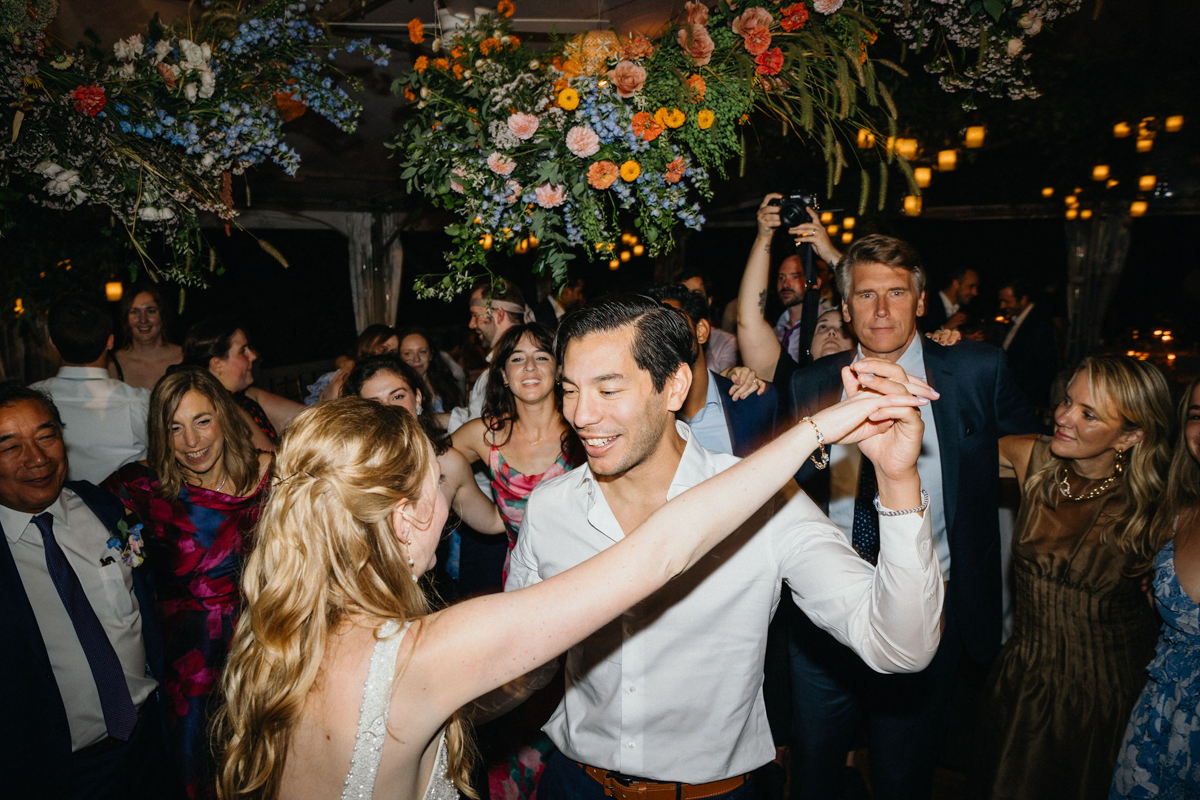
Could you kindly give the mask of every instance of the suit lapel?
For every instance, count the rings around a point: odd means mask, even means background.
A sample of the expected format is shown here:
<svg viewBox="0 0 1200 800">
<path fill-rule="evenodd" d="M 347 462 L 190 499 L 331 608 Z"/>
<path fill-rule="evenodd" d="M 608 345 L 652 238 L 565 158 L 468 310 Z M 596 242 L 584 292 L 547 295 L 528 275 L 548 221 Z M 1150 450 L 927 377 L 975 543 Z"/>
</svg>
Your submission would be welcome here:
<svg viewBox="0 0 1200 800">
<path fill-rule="evenodd" d="M 928 383 L 942 396 L 933 403 L 933 415 L 940 453 L 943 497 L 947 535 L 952 530 L 958 494 L 959 476 L 959 422 L 961 414 L 959 393 L 952 391 L 955 381 L 949 364 L 948 349 L 922 337 L 923 355 Z"/>
<path fill-rule="evenodd" d="M 41 667 L 50 672 L 51 665 L 44 641 L 30 602 L 17 568 L 6 536 L 0 544 L 0 601 L 23 638 L 28 642 L 30 651 L 34 653 Z M 5 536 L 0 527 L 0 538 Z"/>
</svg>

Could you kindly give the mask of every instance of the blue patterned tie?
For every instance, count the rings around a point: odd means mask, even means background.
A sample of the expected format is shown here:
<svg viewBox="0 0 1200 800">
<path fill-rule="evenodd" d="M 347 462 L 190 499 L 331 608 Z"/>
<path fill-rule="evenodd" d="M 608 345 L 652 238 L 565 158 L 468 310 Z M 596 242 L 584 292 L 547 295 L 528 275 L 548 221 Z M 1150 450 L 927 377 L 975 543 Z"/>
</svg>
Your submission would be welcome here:
<svg viewBox="0 0 1200 800">
<path fill-rule="evenodd" d="M 48 512 L 34 516 L 32 520 L 42 534 L 49 573 L 69 615 L 78 638 L 82 646 L 97 688 L 108 733 L 113 738 L 128 742 L 137 722 L 137 715 L 119 659 L 84 591 L 78 577 L 54 537 L 52 515 Z"/>
<path fill-rule="evenodd" d="M 860 556 L 873 565 L 877 564 L 879 545 L 879 528 L 877 512 L 874 506 L 874 499 L 877 492 L 877 484 L 875 472 L 872 462 L 865 455 L 861 456 L 860 473 L 855 501 L 851 544 Z"/>
</svg>

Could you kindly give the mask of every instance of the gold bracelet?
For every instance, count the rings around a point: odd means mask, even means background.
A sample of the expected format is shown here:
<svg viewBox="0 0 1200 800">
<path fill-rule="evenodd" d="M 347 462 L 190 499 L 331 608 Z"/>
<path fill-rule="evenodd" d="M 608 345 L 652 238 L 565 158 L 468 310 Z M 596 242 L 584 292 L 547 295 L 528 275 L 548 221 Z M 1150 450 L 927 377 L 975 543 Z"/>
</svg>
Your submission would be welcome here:
<svg viewBox="0 0 1200 800">
<path fill-rule="evenodd" d="M 829 464 L 829 456 L 825 446 L 825 441 L 824 437 L 811 416 L 802 417 L 802 422 L 808 422 L 813 428 L 817 441 L 817 445 L 820 451 L 822 461 L 817 461 L 815 456 L 810 455 L 810 459 L 818 470 L 823 470 L 827 468 Z"/>
</svg>

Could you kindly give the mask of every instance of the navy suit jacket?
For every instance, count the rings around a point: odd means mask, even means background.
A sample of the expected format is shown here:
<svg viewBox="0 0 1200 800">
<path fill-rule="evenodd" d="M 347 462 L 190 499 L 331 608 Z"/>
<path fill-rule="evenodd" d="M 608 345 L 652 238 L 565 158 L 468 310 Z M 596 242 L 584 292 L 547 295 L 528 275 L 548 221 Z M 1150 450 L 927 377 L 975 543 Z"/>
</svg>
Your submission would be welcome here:
<svg viewBox="0 0 1200 800">
<path fill-rule="evenodd" d="M 948 319 L 939 291 L 926 292 L 925 305 L 925 314 L 918 319 L 918 327 L 923 332 L 933 332 L 939 329 Z"/>
<path fill-rule="evenodd" d="M 1014 381 L 1025 394 L 1030 403 L 1039 408 L 1051 408 L 1051 390 L 1058 373 L 1057 331 L 1053 322 L 1038 304 L 1031 309 L 1028 316 L 1017 330 L 1007 350 L 1007 359 Z"/>
<path fill-rule="evenodd" d="M 71 740 L 67 715 L 38 624 L 7 542 L 0 529 L 0 606 L 7 620 L 6 642 L 0 649 L 0 684 L 8 688 L 6 700 L 0 706 L 0 783 L 6 797 L 66 798 L 71 774 Z M 163 649 L 149 569 L 144 566 L 133 571 L 133 582 L 142 620 L 142 631 L 150 672 L 159 682 L 161 691 L 163 671 Z M 114 495 L 84 481 L 66 483 L 108 529 L 114 531 L 125 511 Z"/>
<path fill-rule="evenodd" d="M 1040 432 L 1041 427 L 1009 373 L 1002 349 L 966 340 L 946 348 L 921 336 L 928 383 L 942 396 L 931 406 L 939 442 L 944 510 L 952 565 L 945 611 L 961 636 L 968 653 L 978 661 L 987 661 L 999 650 L 1002 626 L 1002 585 L 998 506 L 999 492 L 998 439 L 1004 435 Z M 854 350 L 825 357 L 792 376 L 797 416 L 809 415 L 839 401 L 842 388 L 840 369 L 853 361 Z M 816 502 L 827 508 L 829 497 L 829 473 L 816 470 L 810 459 L 796 476 L 798 481 Z"/>
<path fill-rule="evenodd" d="M 735 402 L 728 394 L 733 385 L 732 381 L 715 373 L 710 372 L 708 377 L 716 383 L 732 441 L 734 455 L 744 458 L 774 437 L 778 408 L 778 394 L 773 385 L 768 384 L 768 390 L 761 395 L 753 394 Z"/>
</svg>

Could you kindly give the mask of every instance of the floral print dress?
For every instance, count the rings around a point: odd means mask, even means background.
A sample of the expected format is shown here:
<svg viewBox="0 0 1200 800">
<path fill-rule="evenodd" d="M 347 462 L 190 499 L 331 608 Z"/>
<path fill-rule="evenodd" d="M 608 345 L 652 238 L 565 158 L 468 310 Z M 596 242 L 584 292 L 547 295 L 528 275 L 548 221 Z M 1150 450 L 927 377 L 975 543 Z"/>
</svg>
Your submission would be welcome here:
<svg viewBox="0 0 1200 800">
<path fill-rule="evenodd" d="M 217 691 L 241 604 L 239 581 L 242 565 L 268 484 L 266 475 L 254 493 L 244 498 L 185 485 L 175 502 L 157 496 L 157 476 L 142 466 L 132 463 L 111 476 L 105 485 L 142 519 L 147 561 L 153 572 L 164 639 L 164 691 L 168 749 L 180 796 L 191 798 L 215 797 L 215 781 L 208 737 L 211 696 Z"/>
<path fill-rule="evenodd" d="M 1192 755 L 1200 756 L 1200 607 L 1184 591 L 1177 578 L 1174 565 L 1174 542 L 1168 542 L 1157 555 L 1154 587 L 1157 609 L 1163 621 L 1155 657 L 1147 667 L 1149 679 L 1131 715 L 1120 750 L 1109 800 L 1124 798 L 1200 798 L 1200 764 Z"/>
</svg>

